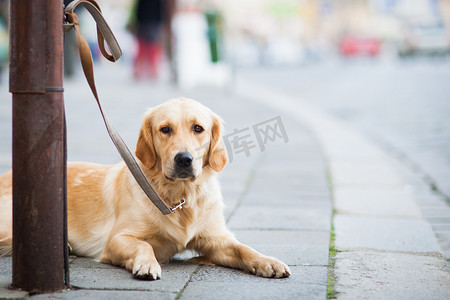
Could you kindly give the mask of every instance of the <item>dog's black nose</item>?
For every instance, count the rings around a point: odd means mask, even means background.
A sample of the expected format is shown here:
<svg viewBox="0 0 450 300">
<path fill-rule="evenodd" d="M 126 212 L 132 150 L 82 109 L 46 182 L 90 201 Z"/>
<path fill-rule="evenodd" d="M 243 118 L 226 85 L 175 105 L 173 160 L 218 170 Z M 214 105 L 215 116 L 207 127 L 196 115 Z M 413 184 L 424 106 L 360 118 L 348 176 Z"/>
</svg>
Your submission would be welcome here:
<svg viewBox="0 0 450 300">
<path fill-rule="evenodd" d="M 192 155 L 188 152 L 181 152 L 177 154 L 174 159 L 177 166 L 182 168 L 186 168 L 191 167 L 193 160 L 193 159 Z"/>
</svg>

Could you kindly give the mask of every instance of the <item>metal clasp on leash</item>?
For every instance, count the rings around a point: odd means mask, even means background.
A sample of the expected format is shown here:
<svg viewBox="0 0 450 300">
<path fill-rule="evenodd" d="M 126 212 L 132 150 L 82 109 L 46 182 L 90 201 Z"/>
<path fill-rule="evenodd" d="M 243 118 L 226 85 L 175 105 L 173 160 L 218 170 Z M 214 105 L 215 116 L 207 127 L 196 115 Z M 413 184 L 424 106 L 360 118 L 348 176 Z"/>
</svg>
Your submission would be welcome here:
<svg viewBox="0 0 450 300">
<path fill-rule="evenodd" d="M 172 213 L 174 213 L 177 209 L 181 209 L 184 207 L 182 207 L 185 203 L 186 201 L 184 197 L 179 203 L 174 206 L 170 208 Z"/>
</svg>

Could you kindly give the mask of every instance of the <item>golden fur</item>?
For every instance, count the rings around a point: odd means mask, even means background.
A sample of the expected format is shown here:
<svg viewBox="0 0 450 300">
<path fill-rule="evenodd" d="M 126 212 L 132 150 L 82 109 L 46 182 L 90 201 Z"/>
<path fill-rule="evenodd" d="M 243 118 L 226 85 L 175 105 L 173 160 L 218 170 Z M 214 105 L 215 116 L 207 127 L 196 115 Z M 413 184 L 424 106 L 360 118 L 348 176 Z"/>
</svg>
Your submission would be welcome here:
<svg viewBox="0 0 450 300">
<path fill-rule="evenodd" d="M 290 275 L 289 267 L 277 259 L 265 256 L 238 242 L 226 228 L 223 213 L 222 195 L 215 174 L 223 169 L 227 161 L 226 151 L 221 137 L 222 125 L 221 119 L 210 110 L 194 100 L 181 98 L 171 100 L 149 111 L 146 115 L 140 131 L 135 154 L 139 159 L 143 170 L 160 196 L 170 205 L 174 205 L 185 197 L 186 201 L 183 209 L 165 217 L 148 199 L 137 184 L 124 163 L 113 165 L 103 165 L 81 162 L 68 164 L 68 217 L 69 241 L 73 254 L 95 258 L 105 263 L 121 266 L 132 272 L 137 278 L 154 280 L 161 277 L 161 263 L 168 261 L 172 256 L 187 249 L 197 251 L 201 256 L 194 258 L 194 262 L 238 268 L 263 277 L 286 277 Z M 0 177 L 0 255 L 10 254 L 12 240 L 11 217 L 12 188 L 10 171 Z M 175 156 L 179 153 L 187 153 L 192 156 L 192 163 L 177 165 Z"/>
</svg>

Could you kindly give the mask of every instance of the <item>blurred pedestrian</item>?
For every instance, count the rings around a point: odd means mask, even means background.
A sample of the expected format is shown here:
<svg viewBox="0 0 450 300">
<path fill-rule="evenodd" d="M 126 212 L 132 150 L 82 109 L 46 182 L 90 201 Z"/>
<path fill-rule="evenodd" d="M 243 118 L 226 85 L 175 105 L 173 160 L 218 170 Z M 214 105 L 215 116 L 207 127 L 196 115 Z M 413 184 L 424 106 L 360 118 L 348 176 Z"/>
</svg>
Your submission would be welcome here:
<svg viewBox="0 0 450 300">
<path fill-rule="evenodd" d="M 8 32 L 9 23 L 8 25 L 9 17 L 9 0 L 0 0 L 0 79 L 2 76 L 3 70 L 7 67 L 9 60 L 9 36 Z"/>
<path fill-rule="evenodd" d="M 135 0 L 128 24 L 128 29 L 135 34 L 137 41 L 137 49 L 133 64 L 133 75 L 135 79 L 140 79 L 146 77 L 156 78 L 158 76 L 159 66 L 160 66 L 163 52 L 161 44 L 163 25 L 163 0 Z"/>
</svg>

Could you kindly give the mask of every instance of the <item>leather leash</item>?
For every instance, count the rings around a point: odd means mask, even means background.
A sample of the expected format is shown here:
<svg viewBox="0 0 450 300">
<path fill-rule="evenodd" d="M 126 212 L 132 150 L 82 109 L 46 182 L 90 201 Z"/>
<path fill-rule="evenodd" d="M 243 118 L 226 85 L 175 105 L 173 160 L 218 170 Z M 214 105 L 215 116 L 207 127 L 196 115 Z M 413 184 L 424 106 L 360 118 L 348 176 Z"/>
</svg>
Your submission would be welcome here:
<svg viewBox="0 0 450 300">
<path fill-rule="evenodd" d="M 88 10 L 96 22 L 97 26 L 97 34 L 99 47 L 101 52 L 105 58 L 113 62 L 117 61 L 121 57 L 122 52 L 118 43 L 110 28 L 103 17 L 99 5 L 93 0 L 77 0 L 70 3 L 65 9 L 65 21 L 63 27 L 65 32 L 69 31 L 73 28 L 75 29 L 82 67 L 87 81 L 96 100 L 108 132 L 115 146 L 132 174 L 146 195 L 159 210 L 165 215 L 172 214 L 178 209 L 182 209 L 182 205 L 186 202 L 184 198 L 177 204 L 171 207 L 160 198 L 149 182 L 132 154 L 121 137 L 111 124 L 103 110 L 96 89 L 94 78 L 92 55 L 88 43 L 82 35 L 79 28 L 79 21 L 77 15 L 72 11 L 80 4 Z M 105 49 L 105 40 L 111 54 Z"/>
</svg>

